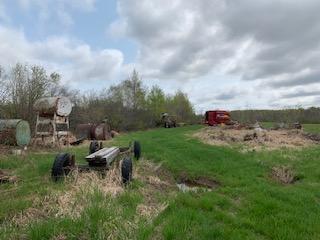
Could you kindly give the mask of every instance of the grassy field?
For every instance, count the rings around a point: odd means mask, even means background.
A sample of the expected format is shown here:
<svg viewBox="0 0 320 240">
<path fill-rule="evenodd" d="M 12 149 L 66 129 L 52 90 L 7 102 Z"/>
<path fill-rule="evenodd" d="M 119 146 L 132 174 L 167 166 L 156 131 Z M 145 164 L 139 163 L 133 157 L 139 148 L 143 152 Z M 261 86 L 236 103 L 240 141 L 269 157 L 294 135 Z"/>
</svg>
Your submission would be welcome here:
<svg viewBox="0 0 320 240">
<path fill-rule="evenodd" d="M 122 135 L 110 144 L 125 144 L 134 139 L 139 139 L 143 148 L 143 158 L 160 165 L 165 169 L 177 180 L 182 176 L 190 178 L 205 177 L 216 180 L 221 185 L 210 192 L 204 191 L 183 193 L 175 190 L 174 194 L 169 194 L 167 190 L 157 189 L 154 193 L 157 203 L 166 205 L 157 217 L 147 216 L 138 216 L 137 211 L 139 204 L 148 202 L 153 196 L 144 194 L 145 183 L 137 179 L 117 197 L 105 196 L 98 188 L 94 191 L 80 193 L 76 203 L 84 203 L 79 215 L 57 215 L 54 207 L 52 211 L 44 204 L 53 192 L 58 194 L 67 193 L 72 187 L 72 183 L 56 184 L 51 182 L 49 176 L 54 153 L 33 153 L 25 157 L 1 156 L 0 167 L 13 170 L 20 180 L 16 185 L 5 184 L 0 186 L 1 193 L 0 202 L 1 239 L 134 239 L 300 239 L 320 239 L 320 148 L 316 146 L 301 150 L 287 149 L 272 151 L 241 153 L 231 148 L 206 145 L 190 137 L 191 133 L 198 130 L 200 125 L 173 129 L 158 129 Z M 283 185 L 271 178 L 271 167 L 280 165 L 289 165 L 300 178 L 294 185 Z M 86 146 L 70 149 L 79 159 L 84 157 L 87 151 Z M 310 125 L 304 127 L 312 132 L 320 130 L 320 126 Z M 28 214 L 32 208 L 35 212 L 44 208 L 49 210 L 35 214 Z M 23 224 L 13 220 L 27 218 Z M 56 202 L 50 200 L 53 206 Z M 137 167 L 142 163 L 135 163 Z"/>
<path fill-rule="evenodd" d="M 312 133 L 319 133 L 320 131 L 320 124 L 302 124 L 304 131 Z M 267 128 L 271 128 L 275 125 L 274 124 L 273 122 L 263 122 L 262 125 L 263 127 Z"/>
</svg>

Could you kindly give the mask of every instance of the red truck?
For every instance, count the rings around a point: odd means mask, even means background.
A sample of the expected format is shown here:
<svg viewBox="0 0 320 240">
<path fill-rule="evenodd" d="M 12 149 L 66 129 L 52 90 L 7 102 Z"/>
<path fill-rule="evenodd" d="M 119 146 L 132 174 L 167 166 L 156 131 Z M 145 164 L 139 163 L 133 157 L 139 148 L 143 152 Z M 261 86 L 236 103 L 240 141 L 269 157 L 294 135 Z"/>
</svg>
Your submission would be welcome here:
<svg viewBox="0 0 320 240">
<path fill-rule="evenodd" d="M 205 116 L 205 124 L 207 124 L 210 126 L 214 126 L 218 124 L 228 124 L 231 120 L 230 113 L 226 111 L 222 110 L 209 110 L 211 111 L 206 111 Z"/>
</svg>

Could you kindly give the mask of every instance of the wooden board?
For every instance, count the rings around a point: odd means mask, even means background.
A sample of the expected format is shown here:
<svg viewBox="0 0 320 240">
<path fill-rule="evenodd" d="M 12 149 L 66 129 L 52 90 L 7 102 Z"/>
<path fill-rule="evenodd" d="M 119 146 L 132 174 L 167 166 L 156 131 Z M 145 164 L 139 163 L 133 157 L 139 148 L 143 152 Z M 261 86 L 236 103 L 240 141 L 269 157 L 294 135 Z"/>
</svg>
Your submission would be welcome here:
<svg viewBox="0 0 320 240">
<path fill-rule="evenodd" d="M 107 164 L 111 164 L 114 159 L 119 155 L 120 151 L 121 150 L 117 147 L 111 147 L 109 148 L 104 148 L 96 152 L 91 154 L 86 157 L 86 160 L 89 161 L 96 159 L 102 159 L 106 160 Z"/>
</svg>

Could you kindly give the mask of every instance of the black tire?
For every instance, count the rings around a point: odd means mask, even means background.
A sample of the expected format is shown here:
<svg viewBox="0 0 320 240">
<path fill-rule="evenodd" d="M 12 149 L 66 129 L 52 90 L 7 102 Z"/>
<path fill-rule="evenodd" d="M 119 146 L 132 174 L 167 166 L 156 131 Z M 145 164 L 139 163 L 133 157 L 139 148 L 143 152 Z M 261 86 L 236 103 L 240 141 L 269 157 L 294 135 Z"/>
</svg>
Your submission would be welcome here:
<svg viewBox="0 0 320 240">
<path fill-rule="evenodd" d="M 91 154 L 98 151 L 100 149 L 99 142 L 95 140 L 94 140 L 90 143 L 89 150 L 89 154 Z"/>
<path fill-rule="evenodd" d="M 129 183 L 132 179 L 132 172 L 133 166 L 132 159 L 130 158 L 125 158 L 122 162 L 121 166 L 121 170 L 122 182 L 125 184 Z"/>
<path fill-rule="evenodd" d="M 141 147 L 140 142 L 136 141 L 134 141 L 133 148 L 134 156 L 136 160 L 139 160 L 141 156 Z"/>
<path fill-rule="evenodd" d="M 64 178 L 65 176 L 69 174 L 70 170 L 65 167 L 71 166 L 71 155 L 68 153 L 61 153 L 57 155 L 54 161 L 52 168 L 52 173 L 51 171 L 52 178 L 54 181 L 58 181 L 60 179 Z"/>
</svg>

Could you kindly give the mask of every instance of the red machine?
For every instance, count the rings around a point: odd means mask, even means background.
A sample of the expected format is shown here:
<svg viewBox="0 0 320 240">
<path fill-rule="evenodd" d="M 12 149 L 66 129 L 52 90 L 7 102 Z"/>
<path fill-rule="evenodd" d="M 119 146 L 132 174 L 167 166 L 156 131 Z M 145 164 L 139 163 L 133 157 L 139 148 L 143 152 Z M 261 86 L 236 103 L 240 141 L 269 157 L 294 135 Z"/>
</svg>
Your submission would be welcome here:
<svg viewBox="0 0 320 240">
<path fill-rule="evenodd" d="M 207 125 L 212 126 L 219 124 L 228 124 L 230 121 L 231 120 L 230 113 L 226 111 L 222 110 L 216 110 L 212 111 L 206 111 L 205 116 L 205 124 L 209 124 Z"/>
</svg>

